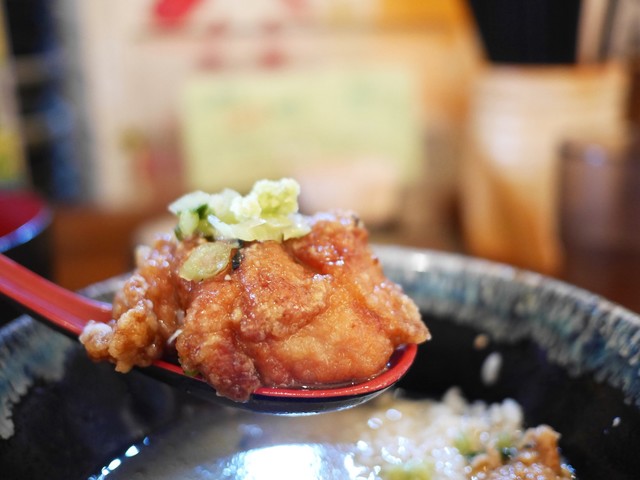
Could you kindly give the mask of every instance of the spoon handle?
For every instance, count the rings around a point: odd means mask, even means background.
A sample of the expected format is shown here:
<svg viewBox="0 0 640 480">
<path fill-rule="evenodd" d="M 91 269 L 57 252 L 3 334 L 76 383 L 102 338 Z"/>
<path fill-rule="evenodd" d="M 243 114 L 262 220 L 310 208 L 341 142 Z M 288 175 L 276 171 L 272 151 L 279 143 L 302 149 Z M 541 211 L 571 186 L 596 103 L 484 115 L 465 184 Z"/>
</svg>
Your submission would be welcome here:
<svg viewBox="0 0 640 480">
<path fill-rule="evenodd" d="M 92 319 L 98 321 L 107 321 L 111 319 L 111 305 L 84 297 L 59 286 L 27 269 L 4 255 L 0 254 L 0 293 L 31 313 L 46 321 L 67 335 L 78 336 L 86 323 Z"/>
<path fill-rule="evenodd" d="M 185 374 L 179 364 L 163 359 L 157 359 L 148 367 L 140 369 L 145 373 L 175 387 L 214 402 L 258 412 L 285 415 L 312 414 L 348 408 L 365 402 L 385 391 L 403 376 L 411 364 L 416 354 L 417 346 L 413 344 L 398 348 L 390 360 L 388 369 L 381 374 L 367 381 L 346 386 L 317 389 L 288 389 L 276 387 L 259 387 L 246 403 L 238 403 L 217 395 L 216 391 L 200 377 L 192 377 Z M 0 294 L 12 300 L 36 317 L 45 321 L 64 334 L 76 339 L 89 320 L 108 322 L 112 318 L 111 305 L 93 300 L 65 289 L 34 273 L 0 253 Z"/>
</svg>

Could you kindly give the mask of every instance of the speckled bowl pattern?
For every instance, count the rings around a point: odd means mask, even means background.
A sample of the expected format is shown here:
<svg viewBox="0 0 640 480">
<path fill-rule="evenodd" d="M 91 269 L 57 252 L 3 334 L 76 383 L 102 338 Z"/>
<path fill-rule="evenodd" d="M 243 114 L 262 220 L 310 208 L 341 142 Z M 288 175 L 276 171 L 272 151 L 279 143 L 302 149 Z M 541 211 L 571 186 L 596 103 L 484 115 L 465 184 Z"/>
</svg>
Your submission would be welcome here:
<svg viewBox="0 0 640 480">
<path fill-rule="evenodd" d="M 438 396 L 452 386 L 460 386 L 467 398 L 491 401 L 512 397 L 522 405 L 529 424 L 548 423 L 563 434 L 559 445 L 581 478 L 634 479 L 640 470 L 640 371 L 640 316 L 595 295 L 553 279 L 504 265 L 458 255 L 379 244 L 375 249 L 389 275 L 417 302 L 434 338 L 419 349 L 418 358 L 398 387 L 416 396 Z M 173 425 L 200 400 L 174 390 L 136 371 L 126 375 L 115 373 L 111 365 L 90 363 L 80 345 L 24 315 L 0 329 L 0 478 L 86 479 L 123 453 L 127 447 Z M 83 292 L 90 296 L 109 300 L 123 280 L 121 276 L 90 287 Z M 488 380 L 482 373 L 489 360 L 499 357 L 497 377 Z"/>
<path fill-rule="evenodd" d="M 640 316 L 595 294 L 545 276 L 504 265 L 463 256 L 379 246 L 378 251 L 388 276 L 403 286 L 406 293 L 414 299 L 422 311 L 475 327 L 492 335 L 497 341 L 514 342 L 526 337 L 531 339 L 545 350 L 550 360 L 564 367 L 573 375 L 588 373 L 622 391 L 629 401 L 640 407 Z"/>
</svg>

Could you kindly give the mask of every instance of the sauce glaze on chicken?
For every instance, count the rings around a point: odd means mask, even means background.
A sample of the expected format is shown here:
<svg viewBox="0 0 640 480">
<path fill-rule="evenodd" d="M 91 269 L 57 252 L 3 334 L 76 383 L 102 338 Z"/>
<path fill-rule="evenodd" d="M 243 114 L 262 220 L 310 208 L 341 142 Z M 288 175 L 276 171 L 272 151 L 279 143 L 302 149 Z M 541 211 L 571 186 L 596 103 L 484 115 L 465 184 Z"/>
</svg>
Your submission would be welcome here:
<svg viewBox="0 0 640 480">
<path fill-rule="evenodd" d="M 281 242 L 273 241 L 244 242 L 229 251 L 230 258 L 225 267 L 212 277 L 197 281 L 186 279 L 178 273 L 192 251 L 207 240 L 196 235 L 179 240 L 173 236 L 160 237 L 152 246 L 138 248 L 135 271 L 114 299 L 114 320 L 108 324 L 90 323 L 80 337 L 91 359 L 112 361 L 119 372 L 127 372 L 134 366 L 146 366 L 175 348 L 184 371 L 202 375 L 221 395 L 243 402 L 260 386 L 308 387 L 355 382 L 367 379 L 383 371 L 394 349 L 403 344 L 424 342 L 430 336 L 416 306 L 400 287 L 387 279 L 369 245 L 367 232 L 357 217 L 349 213 L 317 214 L 310 218 L 311 231 L 306 235 Z"/>
</svg>

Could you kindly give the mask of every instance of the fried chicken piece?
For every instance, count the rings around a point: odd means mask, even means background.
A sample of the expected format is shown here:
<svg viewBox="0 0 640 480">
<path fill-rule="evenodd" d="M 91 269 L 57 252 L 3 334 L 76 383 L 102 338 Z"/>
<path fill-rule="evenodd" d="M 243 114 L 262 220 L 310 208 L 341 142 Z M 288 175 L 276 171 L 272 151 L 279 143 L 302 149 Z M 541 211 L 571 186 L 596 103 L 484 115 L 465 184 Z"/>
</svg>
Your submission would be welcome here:
<svg viewBox="0 0 640 480">
<path fill-rule="evenodd" d="M 416 307 L 401 291 L 399 287 L 387 280 L 367 244 L 367 232 L 352 216 L 316 216 L 311 233 L 283 244 L 273 242 L 253 243 L 243 249 L 240 267 L 224 280 L 219 277 L 201 283 L 186 317 L 176 346 L 184 368 L 200 372 L 223 395 L 242 401 L 258 386 L 308 386 L 364 380 L 382 371 L 393 351 L 399 344 L 424 342 L 429 335 Z"/>
<path fill-rule="evenodd" d="M 516 448 L 516 454 L 504 463 L 500 452 L 495 448 L 473 460 L 471 478 L 475 480 L 511 480 L 515 479 L 568 480 L 573 478 L 572 471 L 561 462 L 558 446 L 559 434 L 548 425 L 541 425 L 535 428 L 531 428 L 526 431 Z"/>
<path fill-rule="evenodd" d="M 188 254 L 197 244 L 197 240 L 156 245 L 154 251 L 161 247 L 162 253 L 142 258 L 139 268 L 116 299 L 116 311 L 121 314 L 108 335 L 84 335 L 83 342 L 92 358 L 114 360 L 121 371 L 132 365 L 147 365 L 159 356 L 159 346 L 177 331 L 176 349 L 184 371 L 199 372 L 221 395 L 244 402 L 258 386 L 308 386 L 354 382 L 369 378 L 381 372 L 396 347 L 408 343 L 421 343 L 430 337 L 415 305 L 398 286 L 387 279 L 368 245 L 367 233 L 354 216 L 347 214 L 314 216 L 311 233 L 280 243 L 272 241 L 249 243 L 240 250 L 241 260 L 236 269 L 231 261 L 226 270 L 211 278 L 198 282 L 183 280 L 177 273 Z M 153 286 L 138 286 L 140 276 Z M 133 335 L 128 344 L 117 339 Z"/>
<path fill-rule="evenodd" d="M 122 289 L 116 293 L 113 304 L 113 315 L 115 320 L 107 324 L 90 321 L 80 335 L 80 341 L 85 347 L 90 357 L 95 360 L 109 360 L 115 363 L 117 371 L 126 373 L 134 366 L 147 366 L 163 355 L 167 341 L 174 333 L 181 322 L 184 310 L 176 283 L 175 261 L 183 256 L 178 253 L 178 245 L 169 237 L 157 239 L 153 247 L 140 247 L 136 253 L 137 270 L 126 282 Z"/>
</svg>

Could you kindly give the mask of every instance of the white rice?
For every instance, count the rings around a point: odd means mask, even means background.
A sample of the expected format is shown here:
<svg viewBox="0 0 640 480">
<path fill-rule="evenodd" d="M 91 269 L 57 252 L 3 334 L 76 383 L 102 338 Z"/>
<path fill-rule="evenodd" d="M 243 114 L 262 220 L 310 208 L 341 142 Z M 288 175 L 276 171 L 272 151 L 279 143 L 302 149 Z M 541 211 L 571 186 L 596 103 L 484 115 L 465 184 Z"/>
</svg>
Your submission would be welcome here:
<svg viewBox="0 0 640 480">
<path fill-rule="evenodd" d="M 513 438 L 522 432 L 523 415 L 520 406 L 515 401 L 507 399 L 500 403 L 488 404 L 481 402 L 467 403 L 458 389 L 451 389 L 443 398 L 441 402 L 429 400 L 415 400 L 384 398 L 376 404 L 366 423 L 358 422 L 354 433 L 359 439 L 355 444 L 354 462 L 366 468 L 357 478 L 377 479 L 382 472 L 386 478 L 390 469 L 412 469 L 418 472 L 428 472 L 431 479 L 467 479 L 470 471 L 468 459 L 457 447 L 463 439 L 474 444 L 474 450 L 484 450 L 506 435 Z"/>
</svg>

